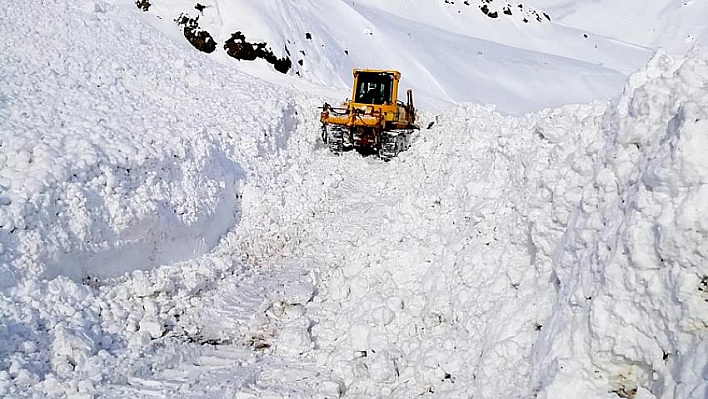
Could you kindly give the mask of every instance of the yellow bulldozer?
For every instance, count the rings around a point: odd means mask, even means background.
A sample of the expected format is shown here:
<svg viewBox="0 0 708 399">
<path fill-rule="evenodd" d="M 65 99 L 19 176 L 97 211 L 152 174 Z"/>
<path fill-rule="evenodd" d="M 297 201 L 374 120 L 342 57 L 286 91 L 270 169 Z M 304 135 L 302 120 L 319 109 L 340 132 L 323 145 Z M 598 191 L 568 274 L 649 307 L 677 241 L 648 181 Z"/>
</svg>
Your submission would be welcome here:
<svg viewBox="0 0 708 399">
<path fill-rule="evenodd" d="M 413 103 L 412 89 L 407 89 L 407 103 L 398 101 L 398 88 L 401 75 L 397 70 L 353 69 L 354 81 L 351 98 L 340 107 L 334 107 L 324 102 L 320 118 L 322 125 L 321 138 L 333 153 L 339 154 L 348 149 L 356 149 L 361 152 L 375 151 L 381 159 L 388 161 L 409 147 L 411 133 L 418 128 L 415 124 L 416 112 Z"/>
</svg>

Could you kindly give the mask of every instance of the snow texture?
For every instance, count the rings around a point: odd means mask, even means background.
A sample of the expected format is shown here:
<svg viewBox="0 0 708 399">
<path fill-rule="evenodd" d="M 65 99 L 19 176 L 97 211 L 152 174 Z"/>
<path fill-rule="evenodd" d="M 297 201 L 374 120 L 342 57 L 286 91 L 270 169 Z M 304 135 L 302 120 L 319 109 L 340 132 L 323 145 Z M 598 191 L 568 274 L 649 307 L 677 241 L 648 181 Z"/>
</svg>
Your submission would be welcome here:
<svg viewBox="0 0 708 399">
<path fill-rule="evenodd" d="M 398 69 L 426 108 L 445 109 L 451 102 L 466 101 L 495 105 L 501 112 L 517 114 L 549 107 L 612 97 L 620 92 L 628 74 L 644 64 L 652 54 L 648 48 L 602 36 L 594 36 L 590 41 L 582 37 L 583 31 L 553 23 L 540 16 L 545 23 L 522 23 L 529 8 L 515 6 L 515 14 L 508 18 L 490 19 L 478 9 L 483 3 L 494 9 L 499 2 L 471 1 L 477 5 L 451 4 L 444 0 L 334 1 L 309 0 L 303 1 L 264 0 L 256 2 L 243 0 L 228 1 L 208 0 L 198 3 L 205 7 L 199 12 L 193 2 L 154 0 L 148 15 L 157 15 L 170 22 L 184 12 L 199 20 L 200 27 L 211 33 L 220 44 L 236 32 L 242 32 L 251 42 L 265 42 L 278 57 L 291 57 L 293 68 L 289 74 L 297 74 L 300 78 L 287 84 L 297 84 L 297 80 L 339 88 L 341 97 L 348 95 L 352 68 Z M 248 61 L 239 62 L 229 58 L 219 44 L 213 58 L 268 79 L 273 77 L 261 71 L 273 69 L 260 59 L 255 66 Z"/>
<path fill-rule="evenodd" d="M 378 42 L 349 48 L 360 57 L 403 65 L 404 82 L 417 82 L 416 92 L 434 97 L 420 115 L 424 129 L 416 133 L 411 148 L 389 163 L 351 151 L 334 157 L 319 140 L 318 106 L 340 94 L 354 61 L 339 62 L 329 49 L 311 53 L 320 60 L 310 77 L 276 76 L 268 68 L 196 52 L 168 16 L 192 3 L 156 4 L 147 14 L 127 0 L 49 1 L 0 6 L 0 397 L 381 398 L 439 397 L 446 398 L 697 398 L 706 396 L 708 301 L 708 160 L 708 54 L 699 46 L 681 57 L 660 51 L 625 83 L 624 91 L 611 101 L 603 100 L 649 51 L 611 38 L 602 39 L 615 50 L 597 53 L 617 64 L 603 68 L 571 45 L 576 28 L 555 23 L 557 10 L 570 10 L 570 2 L 543 0 L 534 5 L 551 13 L 551 21 L 528 25 L 513 18 L 493 19 L 473 8 L 475 18 L 496 27 L 472 37 L 453 12 L 463 5 L 356 2 L 236 2 L 208 4 L 200 21 L 219 39 L 231 34 L 237 17 L 251 21 L 245 35 L 279 46 L 288 40 L 284 34 L 306 27 L 314 39 L 335 41 L 359 29 Z M 465 42 L 493 55 L 487 69 L 457 53 Z M 579 75 L 578 97 L 567 97 L 544 83 Z M 536 109 L 582 99 L 596 101 L 512 116 L 497 112 Z M 428 38 L 401 50 L 400 43 L 413 31 Z M 574 12 L 592 14 L 595 2 L 575 2 Z M 642 45 L 677 42 L 670 32 Z M 536 39 L 518 46 L 527 28 Z M 534 73 L 536 62 L 549 70 Z"/>
</svg>

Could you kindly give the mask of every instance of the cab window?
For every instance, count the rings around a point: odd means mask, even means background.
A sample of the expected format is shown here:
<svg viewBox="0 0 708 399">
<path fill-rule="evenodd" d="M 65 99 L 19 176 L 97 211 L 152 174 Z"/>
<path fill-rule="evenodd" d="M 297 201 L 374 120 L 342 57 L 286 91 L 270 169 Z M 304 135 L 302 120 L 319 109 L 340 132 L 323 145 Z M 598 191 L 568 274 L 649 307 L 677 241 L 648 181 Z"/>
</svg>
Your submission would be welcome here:
<svg viewBox="0 0 708 399">
<path fill-rule="evenodd" d="M 372 104 L 380 105 L 391 102 L 391 92 L 393 81 L 392 75 L 387 73 L 359 73 L 357 81 L 357 85 L 355 99 L 355 103 Z"/>
</svg>

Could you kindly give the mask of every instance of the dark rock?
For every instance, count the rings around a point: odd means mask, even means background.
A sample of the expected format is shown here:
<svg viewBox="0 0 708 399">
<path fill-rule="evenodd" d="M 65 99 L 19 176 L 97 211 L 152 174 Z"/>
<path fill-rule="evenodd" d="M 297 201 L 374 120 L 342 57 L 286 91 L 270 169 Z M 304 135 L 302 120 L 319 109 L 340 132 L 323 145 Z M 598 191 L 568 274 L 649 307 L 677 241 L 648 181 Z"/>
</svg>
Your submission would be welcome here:
<svg viewBox="0 0 708 399">
<path fill-rule="evenodd" d="M 259 51 L 262 52 L 261 46 L 265 47 L 265 43 L 253 44 L 245 41 L 245 36 L 239 31 L 231 35 L 233 36 L 225 42 L 224 47 L 228 55 L 239 60 L 254 60 L 259 58 Z"/>
<path fill-rule="evenodd" d="M 135 3 L 138 8 L 146 12 L 148 11 L 151 5 L 151 3 L 147 0 L 136 0 Z"/>
<path fill-rule="evenodd" d="M 197 49 L 208 54 L 216 50 L 216 42 L 208 32 L 199 28 L 198 18 L 192 18 L 182 13 L 175 21 L 178 25 L 183 26 L 183 33 L 186 39 Z"/>
<path fill-rule="evenodd" d="M 489 17 L 494 19 L 498 17 L 498 13 L 495 11 L 490 11 L 487 5 L 488 4 L 483 4 L 480 8 L 480 9 L 483 13 Z"/>
<path fill-rule="evenodd" d="M 239 60 L 247 60 L 252 61 L 258 58 L 264 59 L 269 63 L 273 65 L 276 70 L 284 74 L 287 73 L 292 66 L 292 63 L 289 57 L 278 58 L 267 46 L 266 42 L 256 43 L 252 43 L 248 42 L 242 32 L 238 31 L 232 34 L 231 38 L 225 42 L 224 47 L 228 55 Z"/>
</svg>

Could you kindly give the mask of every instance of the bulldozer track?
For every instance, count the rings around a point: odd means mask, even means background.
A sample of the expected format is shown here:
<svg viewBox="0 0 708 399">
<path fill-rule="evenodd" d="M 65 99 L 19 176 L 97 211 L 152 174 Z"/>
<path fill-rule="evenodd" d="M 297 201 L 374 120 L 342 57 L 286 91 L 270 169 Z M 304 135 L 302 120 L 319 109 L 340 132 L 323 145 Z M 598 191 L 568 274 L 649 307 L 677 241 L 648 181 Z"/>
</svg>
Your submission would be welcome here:
<svg viewBox="0 0 708 399">
<path fill-rule="evenodd" d="M 384 161 L 388 161 L 397 156 L 401 152 L 407 150 L 410 146 L 410 137 L 412 133 L 412 130 L 393 130 L 389 131 L 383 132 L 381 136 L 381 142 L 378 153 L 379 157 Z"/>
<path fill-rule="evenodd" d="M 344 151 L 344 140 L 345 130 L 341 128 L 332 126 L 331 125 L 328 129 L 325 125 L 323 128 L 323 137 L 331 152 L 338 155 Z"/>
</svg>

